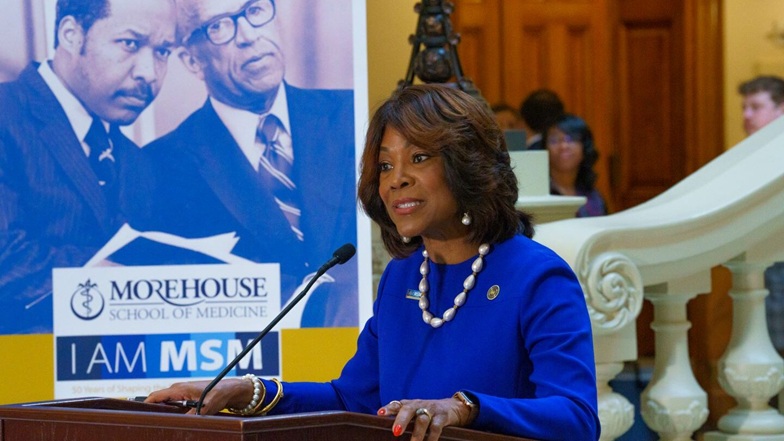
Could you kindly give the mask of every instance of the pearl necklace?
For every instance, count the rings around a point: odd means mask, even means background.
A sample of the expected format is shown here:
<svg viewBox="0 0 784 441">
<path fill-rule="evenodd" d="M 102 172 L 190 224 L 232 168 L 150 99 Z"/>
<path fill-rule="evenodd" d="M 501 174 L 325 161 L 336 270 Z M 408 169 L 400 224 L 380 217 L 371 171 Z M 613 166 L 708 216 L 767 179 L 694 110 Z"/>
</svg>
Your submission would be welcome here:
<svg viewBox="0 0 784 441">
<path fill-rule="evenodd" d="M 483 257 L 489 252 L 490 248 L 489 244 L 485 243 L 478 248 L 479 257 L 471 264 L 472 274 L 467 277 L 463 283 L 463 291 L 455 297 L 453 306 L 445 311 L 442 318 L 435 317 L 432 313 L 428 311 L 429 303 L 427 296 L 429 289 L 429 285 L 427 279 L 429 272 L 428 257 L 428 251 L 424 249 L 422 253 L 424 260 L 420 267 L 420 272 L 422 278 L 419 284 L 419 290 L 421 294 L 419 302 L 419 307 L 422 311 L 422 317 L 424 322 L 435 328 L 442 326 L 446 322 L 451 321 L 454 317 L 458 308 L 462 306 L 466 300 L 468 291 L 474 287 L 477 275 L 483 268 Z"/>
</svg>

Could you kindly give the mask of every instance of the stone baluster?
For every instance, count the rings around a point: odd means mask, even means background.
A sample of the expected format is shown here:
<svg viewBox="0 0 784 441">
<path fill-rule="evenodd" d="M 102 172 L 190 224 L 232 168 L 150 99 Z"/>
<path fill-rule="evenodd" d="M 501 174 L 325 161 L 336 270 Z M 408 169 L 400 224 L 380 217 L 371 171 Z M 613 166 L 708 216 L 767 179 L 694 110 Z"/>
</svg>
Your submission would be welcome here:
<svg viewBox="0 0 784 441">
<path fill-rule="evenodd" d="M 613 391 L 608 383 L 623 369 L 624 363 L 597 363 L 596 368 L 599 412 L 599 416 L 601 423 L 601 432 L 600 441 L 611 441 L 616 439 L 625 433 L 632 427 L 634 420 L 634 407 L 625 397 Z"/>
<path fill-rule="evenodd" d="M 710 272 L 686 279 L 646 288 L 645 296 L 654 306 L 654 320 L 651 325 L 655 333 L 655 361 L 652 379 L 643 392 L 641 398 L 641 412 L 643 419 L 650 428 L 659 434 L 661 440 L 670 441 L 692 440 L 692 434 L 704 424 L 708 417 L 707 394 L 698 384 L 691 368 L 688 347 L 688 330 L 692 325 L 687 319 L 687 303 L 699 293 L 710 291 Z"/>
<path fill-rule="evenodd" d="M 622 370 L 624 361 L 635 360 L 637 356 L 636 335 L 636 320 L 642 307 L 643 297 L 642 279 L 637 268 L 631 260 L 621 253 L 607 252 L 599 255 L 582 265 L 579 273 L 592 323 L 597 379 L 599 417 L 602 428 L 600 441 L 609 441 L 618 438 L 632 427 L 634 420 L 634 407 L 626 398 L 612 390 L 608 383 Z"/>
<path fill-rule="evenodd" d="M 768 293 L 764 286 L 764 270 L 768 264 L 747 262 L 743 259 L 736 259 L 725 264 L 734 277 L 730 294 L 733 304 L 733 318 L 731 339 L 726 351 L 719 361 L 718 380 L 723 389 L 738 402 L 737 406 L 720 418 L 717 431 L 706 433 L 705 441 L 777 441 L 784 440 L 784 417 L 767 403 L 784 387 L 784 362 L 773 347 L 766 326 L 765 305 L 764 300 Z"/>
</svg>

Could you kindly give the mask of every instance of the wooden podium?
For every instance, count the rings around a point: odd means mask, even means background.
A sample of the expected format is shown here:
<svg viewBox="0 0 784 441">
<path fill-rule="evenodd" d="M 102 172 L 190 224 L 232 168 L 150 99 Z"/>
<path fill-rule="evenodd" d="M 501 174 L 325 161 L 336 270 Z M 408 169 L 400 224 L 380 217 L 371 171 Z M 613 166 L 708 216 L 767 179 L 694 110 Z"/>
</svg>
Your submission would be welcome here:
<svg viewBox="0 0 784 441">
<path fill-rule="evenodd" d="M 385 440 L 393 441 L 410 440 L 410 428 L 400 437 L 393 437 L 391 429 L 394 419 L 348 412 L 322 412 L 260 417 L 240 417 L 232 415 L 205 416 L 181 415 L 186 410 L 167 405 L 149 404 L 109 398 L 87 398 L 0 406 L 0 441 L 96 441 L 100 440 L 123 441 L 306 441 Z M 524 439 L 447 426 L 440 439 L 446 441 L 519 441 Z"/>
</svg>

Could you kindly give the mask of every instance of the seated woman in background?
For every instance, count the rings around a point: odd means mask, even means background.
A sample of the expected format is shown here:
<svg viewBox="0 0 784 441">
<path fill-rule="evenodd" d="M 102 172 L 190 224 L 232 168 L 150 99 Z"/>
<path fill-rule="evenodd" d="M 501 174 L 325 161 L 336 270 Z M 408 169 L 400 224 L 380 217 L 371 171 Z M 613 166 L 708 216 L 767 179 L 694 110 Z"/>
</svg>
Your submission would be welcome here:
<svg viewBox="0 0 784 441">
<path fill-rule="evenodd" d="M 576 214 L 577 217 L 585 217 L 607 215 L 607 209 L 603 197 L 595 187 L 596 176 L 593 167 L 598 158 L 598 154 L 594 147 L 592 132 L 584 120 L 574 115 L 564 114 L 557 119 L 545 132 L 544 141 L 549 153 L 550 185 L 550 191 L 553 195 L 576 196 L 585 196 L 587 200 L 585 205 L 581 206 Z"/>
<path fill-rule="evenodd" d="M 501 130 L 487 107 L 463 91 L 439 85 L 415 85 L 398 92 L 381 106 L 370 122 L 364 149 L 358 193 L 362 207 L 380 227 L 384 245 L 393 257 L 383 273 L 371 316 L 359 335 L 356 352 L 337 379 L 327 382 L 282 382 L 251 377 L 224 379 L 206 395 L 202 413 L 216 413 L 227 407 L 246 415 L 341 410 L 393 417 L 392 433 L 399 437 L 413 421 L 412 440 L 436 441 L 445 426 L 457 426 L 543 440 L 598 440 L 599 428 L 591 326 L 580 284 L 569 266 L 557 254 L 530 239 L 534 232 L 529 216 L 514 209 L 519 192 Z M 179 383 L 148 395 L 148 403 L 199 398 L 208 381 Z"/>
</svg>

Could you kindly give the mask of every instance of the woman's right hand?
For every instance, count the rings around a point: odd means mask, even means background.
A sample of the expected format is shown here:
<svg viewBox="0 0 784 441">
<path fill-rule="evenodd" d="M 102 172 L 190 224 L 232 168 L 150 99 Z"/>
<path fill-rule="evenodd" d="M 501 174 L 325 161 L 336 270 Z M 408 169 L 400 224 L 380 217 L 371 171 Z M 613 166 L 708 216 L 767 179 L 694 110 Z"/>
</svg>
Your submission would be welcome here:
<svg viewBox="0 0 784 441">
<path fill-rule="evenodd" d="M 210 415 L 215 414 L 228 407 L 237 408 L 243 408 L 251 401 L 253 394 L 253 384 L 247 380 L 242 378 L 222 379 L 206 396 L 202 405 L 200 415 Z M 164 403 L 168 401 L 191 400 L 199 400 L 204 389 L 208 385 L 209 381 L 176 382 L 168 388 L 152 392 L 145 400 L 146 403 Z M 187 414 L 196 414 L 196 408 L 188 410 Z"/>
<path fill-rule="evenodd" d="M 414 422 L 411 438 L 412 441 L 438 441 L 444 427 L 451 426 L 468 426 L 477 415 L 472 415 L 469 407 L 452 397 L 438 400 L 395 400 L 380 408 L 376 413 L 381 416 L 396 416 L 393 425 L 393 434 L 396 438 L 403 433 L 410 422 Z"/>
</svg>

